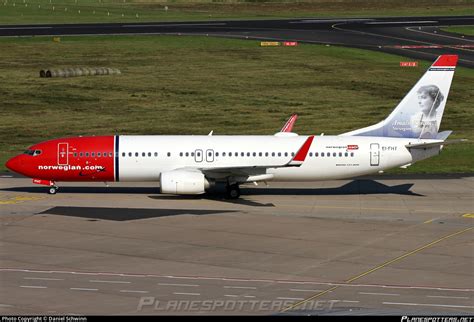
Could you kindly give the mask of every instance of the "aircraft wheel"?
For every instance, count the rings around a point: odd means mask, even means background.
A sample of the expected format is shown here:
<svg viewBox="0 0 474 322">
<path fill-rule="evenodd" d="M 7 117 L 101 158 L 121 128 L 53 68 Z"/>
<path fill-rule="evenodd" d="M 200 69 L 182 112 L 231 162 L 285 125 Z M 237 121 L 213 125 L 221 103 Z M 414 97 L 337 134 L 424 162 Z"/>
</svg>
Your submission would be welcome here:
<svg viewBox="0 0 474 322">
<path fill-rule="evenodd" d="M 57 190 L 58 188 L 54 186 L 52 186 L 51 188 L 50 186 L 48 193 L 51 194 L 56 194 L 57 192 Z"/>
<path fill-rule="evenodd" d="M 230 199 L 238 199 L 240 196 L 240 189 L 238 185 L 239 184 L 232 184 L 227 187 L 227 194 Z"/>
</svg>

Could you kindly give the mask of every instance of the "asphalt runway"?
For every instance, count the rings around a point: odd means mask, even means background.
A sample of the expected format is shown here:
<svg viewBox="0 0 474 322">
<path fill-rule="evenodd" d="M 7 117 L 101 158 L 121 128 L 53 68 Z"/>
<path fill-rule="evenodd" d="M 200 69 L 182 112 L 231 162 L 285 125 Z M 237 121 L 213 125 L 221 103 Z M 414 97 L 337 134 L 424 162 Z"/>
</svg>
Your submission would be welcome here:
<svg viewBox="0 0 474 322">
<path fill-rule="evenodd" d="M 191 197 L 160 195 L 155 184 L 118 183 L 113 185 L 68 183 L 61 186 L 57 195 L 47 195 L 45 187 L 33 185 L 30 179 L 1 176 L 0 181 L 0 283 L 0 313 L 5 314 L 325 314 L 474 314 L 474 225 L 474 176 L 453 176 L 381 177 L 308 183 L 270 183 L 269 188 L 264 185 L 243 187 L 241 200 L 225 200 L 219 194 Z"/>
<path fill-rule="evenodd" d="M 307 18 L 301 19 L 267 20 L 212 21 L 190 22 L 159 22 L 137 23 L 94 24 L 14 25 L 0 25 L 0 36 L 70 35 L 151 34 L 202 35 L 265 40 L 292 41 L 330 45 L 338 45 L 380 51 L 418 59 L 433 60 L 441 54 L 459 54 L 459 65 L 474 68 L 474 37 L 444 32 L 438 27 L 457 25 L 474 25 L 474 16 L 439 16 L 432 17 L 361 18 L 339 19 L 317 19 Z"/>
</svg>

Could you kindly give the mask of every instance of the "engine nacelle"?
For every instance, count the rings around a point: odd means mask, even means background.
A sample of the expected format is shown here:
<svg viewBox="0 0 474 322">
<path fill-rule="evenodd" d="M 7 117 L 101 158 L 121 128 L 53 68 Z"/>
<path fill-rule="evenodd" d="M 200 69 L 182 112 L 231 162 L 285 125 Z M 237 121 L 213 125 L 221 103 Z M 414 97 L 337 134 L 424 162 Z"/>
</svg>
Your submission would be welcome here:
<svg viewBox="0 0 474 322">
<path fill-rule="evenodd" d="M 160 184 L 162 193 L 173 194 L 201 194 L 205 193 L 205 189 L 209 187 L 209 182 L 201 172 L 188 171 L 184 170 L 173 170 L 175 171 L 162 172 L 160 176 Z"/>
</svg>

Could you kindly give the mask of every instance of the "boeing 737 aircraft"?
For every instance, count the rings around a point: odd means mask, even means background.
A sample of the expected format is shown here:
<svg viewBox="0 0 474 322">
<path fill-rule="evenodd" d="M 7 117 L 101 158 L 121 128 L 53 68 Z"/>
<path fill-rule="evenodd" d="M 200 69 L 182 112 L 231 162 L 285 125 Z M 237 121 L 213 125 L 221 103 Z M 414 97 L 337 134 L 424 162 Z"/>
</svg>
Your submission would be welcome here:
<svg viewBox="0 0 474 322">
<path fill-rule="evenodd" d="M 445 141 L 452 131 L 438 132 L 458 58 L 456 55 L 444 55 L 439 57 L 385 120 L 371 126 L 335 136 L 303 136 L 290 132 L 296 118 L 292 117 L 281 131 L 271 136 L 219 136 L 210 134 L 206 136 L 97 136 L 60 138 L 33 145 L 22 154 L 12 158 L 5 164 L 10 170 L 32 178 L 34 183 L 49 186 L 49 193 L 54 194 L 58 191 L 57 182 L 66 181 L 141 182 L 146 181 L 159 182 L 163 194 L 202 194 L 217 182 L 226 183 L 229 198 L 238 198 L 240 194 L 239 185 L 244 183 L 275 180 L 282 181 L 310 181 L 347 178 L 374 173 L 396 167 L 406 167 L 416 162 L 439 154 L 444 145 L 455 141 Z"/>
</svg>

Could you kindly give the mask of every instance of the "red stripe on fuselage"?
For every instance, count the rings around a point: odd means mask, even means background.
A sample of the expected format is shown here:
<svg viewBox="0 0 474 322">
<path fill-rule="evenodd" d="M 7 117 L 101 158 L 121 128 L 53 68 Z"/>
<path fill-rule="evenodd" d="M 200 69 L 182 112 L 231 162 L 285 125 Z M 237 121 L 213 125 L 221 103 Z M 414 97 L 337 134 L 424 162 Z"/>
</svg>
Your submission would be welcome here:
<svg viewBox="0 0 474 322">
<path fill-rule="evenodd" d="M 114 181 L 114 136 L 95 136 L 93 137 L 77 137 L 57 139 L 40 143 L 29 148 L 33 150 L 42 150 L 41 154 L 36 156 L 26 155 L 22 155 L 21 165 L 21 169 L 20 173 L 33 178 L 45 180 L 60 181 Z M 67 158 L 58 154 L 63 152 L 67 145 Z M 61 164 L 58 164 L 59 160 L 61 160 Z M 59 151 L 60 147 L 63 151 Z"/>
</svg>

